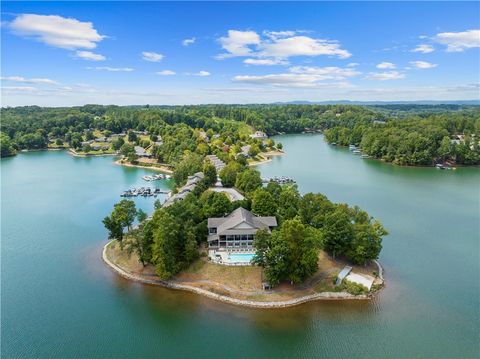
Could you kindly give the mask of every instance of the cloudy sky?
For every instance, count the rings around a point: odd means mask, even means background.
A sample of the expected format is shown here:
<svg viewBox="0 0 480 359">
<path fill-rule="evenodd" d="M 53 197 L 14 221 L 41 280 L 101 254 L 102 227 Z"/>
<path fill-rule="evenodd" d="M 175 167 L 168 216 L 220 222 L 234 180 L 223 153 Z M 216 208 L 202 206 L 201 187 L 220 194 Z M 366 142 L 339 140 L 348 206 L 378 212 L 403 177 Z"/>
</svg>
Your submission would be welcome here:
<svg viewBox="0 0 480 359">
<path fill-rule="evenodd" d="M 328 2 L 306 3 L 184 3 L 128 2 L 36 3 L 2 2 L 1 61 L 2 106 L 30 105 L 65 106 L 93 103 L 126 105 L 134 104 L 262 103 L 301 100 L 317 101 L 336 100 L 468 100 L 480 98 L 480 6 L 478 2 L 368 3 Z"/>
</svg>

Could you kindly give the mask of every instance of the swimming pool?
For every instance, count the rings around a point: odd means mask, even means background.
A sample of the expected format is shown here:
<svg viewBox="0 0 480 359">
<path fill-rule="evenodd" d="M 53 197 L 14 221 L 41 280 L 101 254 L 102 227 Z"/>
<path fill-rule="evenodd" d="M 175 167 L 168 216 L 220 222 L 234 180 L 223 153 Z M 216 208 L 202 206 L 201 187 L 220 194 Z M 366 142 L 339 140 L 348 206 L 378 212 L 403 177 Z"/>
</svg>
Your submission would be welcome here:
<svg viewBox="0 0 480 359">
<path fill-rule="evenodd" d="M 253 253 L 230 253 L 228 257 L 228 262 L 233 263 L 250 263 L 253 258 L 255 254 Z"/>
</svg>

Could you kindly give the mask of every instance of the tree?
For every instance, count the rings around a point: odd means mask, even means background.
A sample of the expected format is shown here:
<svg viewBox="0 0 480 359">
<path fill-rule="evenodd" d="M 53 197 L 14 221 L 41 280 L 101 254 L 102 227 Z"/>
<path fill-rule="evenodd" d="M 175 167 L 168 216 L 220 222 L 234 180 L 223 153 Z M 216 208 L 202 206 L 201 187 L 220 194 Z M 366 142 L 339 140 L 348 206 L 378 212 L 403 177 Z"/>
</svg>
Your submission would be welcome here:
<svg viewBox="0 0 480 359">
<path fill-rule="evenodd" d="M 58 137 L 55 141 L 55 144 L 58 146 L 62 146 L 63 144 L 63 140 L 59 138 Z"/>
<path fill-rule="evenodd" d="M 95 137 L 92 131 L 89 130 L 85 132 L 85 137 L 87 141 L 90 141 L 95 139 Z"/>
<path fill-rule="evenodd" d="M 121 243 L 123 239 L 123 227 L 121 222 L 119 218 L 113 213 L 109 216 L 106 216 L 102 221 L 105 227 L 108 231 L 109 232 L 108 237 L 110 239 L 116 240 L 120 242 Z"/>
<path fill-rule="evenodd" d="M 325 249 L 332 253 L 334 259 L 337 255 L 344 254 L 350 246 L 354 236 L 354 231 L 353 226 L 348 214 L 348 208 L 345 206 L 339 206 L 332 212 L 327 214 L 325 218 L 325 223 L 322 230 L 325 240 Z"/>
<path fill-rule="evenodd" d="M 262 180 L 260 176 L 260 172 L 256 170 L 252 169 L 247 169 L 237 175 L 235 186 L 239 189 L 245 193 L 253 192 L 254 191 L 262 186 Z"/>
<path fill-rule="evenodd" d="M 136 142 L 137 140 L 137 136 L 133 131 L 129 131 L 127 136 L 128 142 Z"/>
<path fill-rule="evenodd" d="M 134 145 L 128 143 L 125 143 L 121 146 L 120 150 L 121 154 L 126 157 L 127 157 L 132 154 L 136 154 L 135 153 Z"/>
<path fill-rule="evenodd" d="M 228 213 L 230 213 L 232 209 L 232 205 L 229 199 L 225 193 L 221 192 L 205 191 L 200 197 L 199 201 L 202 207 L 203 217 L 221 217 Z"/>
<path fill-rule="evenodd" d="M 370 224 L 370 221 L 365 221 L 367 222 L 356 224 L 355 227 L 354 237 L 350 247 L 346 252 L 346 257 L 353 262 L 359 264 L 366 264 L 373 259 L 377 259 L 382 247 L 382 236 L 389 234 L 382 225 L 377 220 Z"/>
<path fill-rule="evenodd" d="M 137 212 L 137 219 L 139 223 L 141 223 L 145 221 L 148 217 L 147 213 L 142 210 L 143 209 L 138 209 Z"/>
<path fill-rule="evenodd" d="M 157 275 L 162 279 L 169 279 L 179 271 L 181 267 L 177 257 L 177 252 L 176 248 L 178 239 L 180 234 L 180 229 L 179 224 L 171 214 L 164 210 L 160 210 L 155 213 L 156 228 L 153 233 L 152 258 L 153 263 L 155 266 Z"/>
<path fill-rule="evenodd" d="M 241 171 L 243 167 L 237 162 L 235 161 L 231 161 L 220 171 L 220 175 L 221 181 L 223 186 L 228 187 L 232 187 L 235 185 L 237 174 Z"/>
<path fill-rule="evenodd" d="M 247 158 L 244 154 L 240 153 L 241 154 L 238 154 L 236 158 L 236 162 L 237 162 L 242 166 L 246 167 L 248 163 Z"/>
<path fill-rule="evenodd" d="M 256 232 L 253 245 L 256 251 L 254 256 L 252 260 L 253 263 L 260 266 L 265 267 L 266 263 L 266 255 L 270 245 L 270 241 L 271 235 L 267 230 L 261 229 Z"/>
<path fill-rule="evenodd" d="M 128 231 L 129 230 L 135 219 L 137 215 L 137 211 L 136 209 L 135 202 L 131 200 L 123 199 L 118 203 L 114 205 L 114 210 L 113 212 L 120 222 L 122 227 L 127 227 Z"/>
<path fill-rule="evenodd" d="M 267 278 L 272 285 L 276 285 L 283 280 L 288 280 L 292 283 L 298 283 L 315 273 L 318 267 L 318 254 L 321 243 L 321 238 L 319 233 L 316 229 L 306 226 L 298 219 L 292 219 L 284 222 L 279 229 L 274 231 L 271 236 L 269 249 L 266 253 L 265 260 L 265 273 Z"/>
<path fill-rule="evenodd" d="M 277 143 L 276 147 L 278 150 L 282 150 L 283 148 L 283 144 L 281 143 Z"/>
<path fill-rule="evenodd" d="M 174 170 L 173 177 L 177 184 L 177 185 L 181 185 L 185 183 L 188 177 L 189 176 L 194 174 L 194 173 L 202 171 L 203 163 L 203 159 L 201 155 L 194 153 L 188 153 L 183 156 L 182 160 L 178 163 Z"/>
<path fill-rule="evenodd" d="M 117 151 L 120 150 L 125 143 L 124 139 L 121 137 L 117 137 L 116 139 L 112 141 L 112 148 Z"/>
<path fill-rule="evenodd" d="M 151 242 L 148 238 L 144 230 L 144 226 L 140 226 L 140 227 L 130 230 L 128 234 L 128 240 L 125 241 L 124 248 L 130 256 L 133 253 L 135 253 L 142 264 L 145 267 L 151 257 Z"/>
<path fill-rule="evenodd" d="M 91 148 L 90 143 L 89 145 L 88 143 L 84 145 L 82 149 L 84 151 L 82 152 L 88 153 L 92 151 L 92 146 Z"/>
<path fill-rule="evenodd" d="M 15 155 L 16 153 L 11 140 L 9 136 L 2 132 L 0 132 L 0 153 L 1 157 L 5 157 Z"/>
<path fill-rule="evenodd" d="M 453 147 L 449 137 L 445 136 L 441 141 L 440 145 L 438 149 L 438 154 L 440 158 L 444 161 L 449 158 L 452 154 Z"/>
<path fill-rule="evenodd" d="M 258 145 L 254 144 L 255 145 L 251 145 L 249 150 L 248 151 L 249 156 L 254 157 L 260 153 L 260 149 Z"/>
<path fill-rule="evenodd" d="M 299 205 L 299 214 L 302 219 L 303 223 L 310 225 L 316 228 L 322 228 L 324 223 L 325 215 L 333 211 L 335 207 L 332 202 L 330 202 L 326 196 L 322 194 L 306 193 L 301 199 Z"/>
<path fill-rule="evenodd" d="M 203 170 L 205 181 L 206 186 L 209 187 L 214 186 L 217 181 L 217 172 L 215 167 L 211 162 L 207 161 L 206 161 L 203 166 Z"/>
<path fill-rule="evenodd" d="M 281 220 L 292 219 L 298 215 L 298 210 L 300 199 L 300 195 L 298 191 L 297 185 L 284 185 L 281 192 L 276 201 L 278 206 L 277 213 Z"/>
<path fill-rule="evenodd" d="M 252 203 L 252 210 L 256 215 L 263 216 L 272 216 L 276 214 L 277 210 L 277 205 L 272 195 L 266 190 L 262 188 L 258 188 L 253 194 Z"/>
</svg>

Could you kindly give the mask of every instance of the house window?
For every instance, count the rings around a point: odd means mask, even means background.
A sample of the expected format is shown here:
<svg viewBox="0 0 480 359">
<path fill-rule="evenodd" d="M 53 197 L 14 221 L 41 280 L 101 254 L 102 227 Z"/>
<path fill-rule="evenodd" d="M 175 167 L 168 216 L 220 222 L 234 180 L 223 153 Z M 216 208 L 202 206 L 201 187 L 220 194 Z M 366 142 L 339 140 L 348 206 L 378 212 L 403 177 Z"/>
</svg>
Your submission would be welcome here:
<svg viewBox="0 0 480 359">
<path fill-rule="evenodd" d="M 209 234 L 216 234 L 217 232 L 217 228 L 212 227 L 210 228 L 209 229 Z"/>
</svg>

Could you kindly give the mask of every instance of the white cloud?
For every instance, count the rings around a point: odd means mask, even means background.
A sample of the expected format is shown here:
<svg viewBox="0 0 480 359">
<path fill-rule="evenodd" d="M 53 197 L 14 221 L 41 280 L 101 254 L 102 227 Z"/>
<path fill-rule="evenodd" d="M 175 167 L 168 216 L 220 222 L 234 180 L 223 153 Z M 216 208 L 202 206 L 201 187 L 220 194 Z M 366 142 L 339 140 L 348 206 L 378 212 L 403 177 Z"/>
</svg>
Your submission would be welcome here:
<svg viewBox="0 0 480 359">
<path fill-rule="evenodd" d="M 262 39 L 259 34 L 253 31 L 248 31 L 228 30 L 228 36 L 219 38 L 219 41 L 226 52 L 222 54 L 217 55 L 216 59 L 223 59 L 233 57 L 245 56 L 263 59 L 286 59 L 293 56 L 318 56 L 322 55 L 335 56 L 342 59 L 352 56 L 347 50 L 342 49 L 340 45 L 337 41 L 322 39 L 317 39 L 306 36 L 300 36 L 294 31 L 264 32 L 264 38 Z"/>
<path fill-rule="evenodd" d="M 92 61 L 103 61 L 106 59 L 104 55 L 94 53 L 90 51 L 76 51 L 75 56 L 76 57 Z"/>
<path fill-rule="evenodd" d="M 349 84 L 344 82 L 330 83 L 320 83 L 318 77 L 314 75 L 287 73 L 283 73 L 279 74 L 273 74 L 254 76 L 256 75 L 241 75 L 235 76 L 232 80 L 236 82 L 250 83 L 253 84 L 270 85 L 279 87 L 300 88 L 316 88 L 325 87 L 346 88 L 352 86 Z"/>
<path fill-rule="evenodd" d="M 123 67 L 113 67 L 105 66 L 102 66 L 98 67 L 87 67 L 87 69 L 92 70 L 102 71 L 117 72 L 130 72 L 134 70 L 133 68 Z"/>
<path fill-rule="evenodd" d="M 318 67 L 300 66 L 290 67 L 289 71 L 292 73 L 314 75 L 319 77 L 319 80 L 330 79 L 334 79 L 339 80 L 360 75 L 361 73 L 351 68 L 329 67 Z"/>
<path fill-rule="evenodd" d="M 351 63 L 347 64 L 347 67 L 356 67 L 360 65 L 359 63 Z"/>
<path fill-rule="evenodd" d="M 289 69 L 289 73 L 285 73 L 261 75 L 239 75 L 234 77 L 232 81 L 245 83 L 269 85 L 280 87 L 303 88 L 313 88 L 328 87 L 343 88 L 352 86 L 346 82 L 322 83 L 322 81 L 329 80 L 335 80 L 337 81 L 356 76 L 361 73 L 351 68 L 323 67 L 295 66 L 290 68 Z"/>
<path fill-rule="evenodd" d="M 397 71 L 385 71 L 387 72 L 382 72 L 372 73 L 374 72 L 369 73 L 366 77 L 366 79 L 373 80 L 385 81 L 390 80 L 394 80 L 406 78 L 404 74 Z"/>
<path fill-rule="evenodd" d="M 5 91 L 8 93 L 9 92 L 34 92 L 38 90 L 37 88 L 29 86 L 2 86 L 1 88 L 2 92 Z"/>
<path fill-rule="evenodd" d="M 173 71 L 169 70 L 163 70 L 155 73 L 158 75 L 165 76 L 169 76 L 177 74 Z"/>
<path fill-rule="evenodd" d="M 196 39 L 195 37 L 191 37 L 193 38 L 185 39 L 183 40 L 182 43 L 183 46 L 187 46 L 191 45 L 195 43 Z"/>
<path fill-rule="evenodd" d="M 418 69 L 427 69 L 437 67 L 437 64 L 430 63 L 425 61 L 410 61 L 409 64 Z"/>
<path fill-rule="evenodd" d="M 296 31 L 292 31 L 289 30 L 285 31 L 263 31 L 263 34 L 267 37 L 271 39 L 276 39 L 284 37 L 290 37 L 295 35 L 296 33 Z"/>
<path fill-rule="evenodd" d="M 0 80 L 5 81 L 23 83 L 42 84 L 55 85 L 60 84 L 56 81 L 46 78 L 30 78 L 30 79 L 19 76 L 9 76 L 7 77 L 0 77 Z"/>
<path fill-rule="evenodd" d="M 287 58 L 293 56 L 314 56 L 325 55 L 336 56 L 340 58 L 347 58 L 351 56 L 349 52 L 341 48 L 338 42 L 321 39 L 316 39 L 305 36 L 294 36 L 292 37 L 276 39 L 271 42 L 263 42 L 260 46 L 259 56 L 266 57 Z"/>
<path fill-rule="evenodd" d="M 249 58 L 242 61 L 246 64 L 251 65 L 269 66 L 270 65 L 285 65 L 289 62 L 281 59 L 259 59 Z"/>
<path fill-rule="evenodd" d="M 143 52 L 142 53 L 142 59 L 146 61 L 153 62 L 157 62 L 161 61 L 164 57 L 164 55 L 154 52 L 149 52 L 145 51 Z"/>
<path fill-rule="evenodd" d="M 434 49 L 432 45 L 426 44 L 420 44 L 415 47 L 415 48 L 410 51 L 412 52 L 429 53 L 430 53 L 434 51 Z"/>
<path fill-rule="evenodd" d="M 392 63 L 388 62 L 382 62 L 378 64 L 375 66 L 379 69 L 395 69 L 396 67 L 396 65 Z"/>
<path fill-rule="evenodd" d="M 228 30 L 228 36 L 219 38 L 219 41 L 223 49 L 227 51 L 227 53 L 218 55 L 217 59 L 218 58 L 223 58 L 241 56 L 249 56 L 253 51 L 247 46 L 252 45 L 256 45 L 260 44 L 260 36 L 256 32 L 252 31 L 248 31 Z"/>
<path fill-rule="evenodd" d="M 474 29 L 461 32 L 446 32 L 437 34 L 433 39 L 439 43 L 447 46 L 447 52 L 462 52 L 467 49 L 480 47 L 480 29 Z"/>
<path fill-rule="evenodd" d="M 36 40 L 51 46 L 67 49 L 74 49 L 81 48 L 92 49 L 96 47 L 98 42 L 102 41 L 106 37 L 99 34 L 91 22 L 83 22 L 73 18 L 66 18 L 59 16 L 53 15 L 20 14 L 7 26 L 15 33 L 21 36 L 30 37 Z"/>
<path fill-rule="evenodd" d="M 197 76 L 203 77 L 210 76 L 211 74 L 210 72 L 203 70 L 200 71 L 192 75 Z"/>
</svg>

